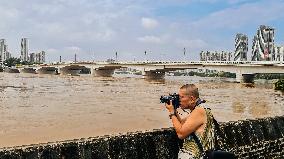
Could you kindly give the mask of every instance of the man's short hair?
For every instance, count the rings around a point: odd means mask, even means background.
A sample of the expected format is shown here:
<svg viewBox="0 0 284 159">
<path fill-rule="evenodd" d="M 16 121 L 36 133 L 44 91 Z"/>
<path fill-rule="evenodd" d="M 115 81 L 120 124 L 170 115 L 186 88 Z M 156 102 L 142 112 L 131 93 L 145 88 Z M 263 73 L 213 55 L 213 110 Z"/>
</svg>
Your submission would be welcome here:
<svg viewBox="0 0 284 159">
<path fill-rule="evenodd" d="M 185 89 L 186 95 L 190 95 L 195 97 L 198 98 L 199 98 L 199 94 L 198 89 L 194 84 L 187 84 L 183 85 L 180 89 Z"/>
</svg>

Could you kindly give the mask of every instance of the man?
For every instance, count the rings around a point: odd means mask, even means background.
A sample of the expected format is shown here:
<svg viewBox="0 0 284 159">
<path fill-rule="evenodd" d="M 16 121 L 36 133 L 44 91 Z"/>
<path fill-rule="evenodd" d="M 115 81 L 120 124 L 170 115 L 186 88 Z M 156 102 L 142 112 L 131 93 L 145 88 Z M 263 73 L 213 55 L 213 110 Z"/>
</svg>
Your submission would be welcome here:
<svg viewBox="0 0 284 159">
<path fill-rule="evenodd" d="M 186 117 L 182 119 L 173 107 L 172 102 L 165 107 L 169 110 L 171 121 L 172 119 L 173 126 L 177 134 L 178 138 L 184 139 L 183 145 L 178 155 L 179 159 L 197 158 L 201 158 L 203 153 L 200 149 L 199 145 L 201 145 L 204 150 L 208 150 L 214 148 L 214 137 L 213 120 L 213 116 L 210 110 L 205 108 L 200 104 L 204 103 L 199 97 L 198 88 L 193 84 L 186 84 L 180 88 L 179 92 L 180 104 L 180 109 L 190 109 L 190 114 Z"/>
</svg>

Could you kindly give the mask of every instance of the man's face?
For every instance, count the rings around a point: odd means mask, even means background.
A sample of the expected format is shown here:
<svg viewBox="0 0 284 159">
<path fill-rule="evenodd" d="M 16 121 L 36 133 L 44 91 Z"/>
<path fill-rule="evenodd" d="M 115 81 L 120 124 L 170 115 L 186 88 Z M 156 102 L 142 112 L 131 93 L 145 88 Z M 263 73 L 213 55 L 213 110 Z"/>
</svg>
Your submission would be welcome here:
<svg viewBox="0 0 284 159">
<path fill-rule="evenodd" d="M 190 101 L 190 96 L 188 95 L 186 95 L 186 93 L 185 89 L 180 89 L 179 92 L 180 106 L 183 110 L 184 109 L 188 108 Z"/>
</svg>

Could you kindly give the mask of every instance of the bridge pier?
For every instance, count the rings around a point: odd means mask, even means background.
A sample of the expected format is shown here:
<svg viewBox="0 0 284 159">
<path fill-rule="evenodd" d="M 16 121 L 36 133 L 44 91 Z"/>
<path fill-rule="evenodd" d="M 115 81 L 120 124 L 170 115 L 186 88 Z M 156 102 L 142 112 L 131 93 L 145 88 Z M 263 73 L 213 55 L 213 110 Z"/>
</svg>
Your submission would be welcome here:
<svg viewBox="0 0 284 159">
<path fill-rule="evenodd" d="M 60 70 L 59 68 L 59 73 L 63 75 L 70 75 L 74 76 L 75 75 L 79 75 L 79 74 L 81 71 L 81 69 L 65 69 L 61 68 Z"/>
<path fill-rule="evenodd" d="M 61 67 L 57 67 L 57 74 L 60 74 L 58 75 L 62 74 L 62 68 Z"/>
<path fill-rule="evenodd" d="M 42 67 L 36 71 L 38 72 L 36 73 L 43 74 L 51 74 L 55 75 L 59 73 L 58 72 L 59 69 L 55 67 Z"/>
<path fill-rule="evenodd" d="M 111 77 L 113 75 L 114 71 L 114 69 L 91 69 L 91 73 L 93 76 L 104 77 Z"/>
<path fill-rule="evenodd" d="M 151 79 L 163 79 L 165 76 L 165 72 L 161 71 L 153 70 L 149 71 L 143 71 L 142 74 L 144 78 Z"/>
<path fill-rule="evenodd" d="M 243 76 L 243 83 L 254 83 L 254 80 L 255 74 L 245 74 L 241 75 Z"/>
<path fill-rule="evenodd" d="M 31 67 L 26 67 L 28 68 L 24 68 L 20 70 L 20 72 L 25 73 L 31 73 L 35 74 L 36 73 L 36 69 L 35 69 Z"/>
<path fill-rule="evenodd" d="M 70 65 L 60 68 L 59 66 L 59 70 L 58 70 L 60 74 L 65 75 L 70 75 L 74 76 L 75 75 L 79 75 L 82 71 L 83 70 L 88 68 L 86 67 L 81 65 L 77 65 L 74 64 Z"/>
<path fill-rule="evenodd" d="M 253 83 L 254 82 L 254 78 L 255 74 L 251 73 L 241 74 L 243 73 L 236 73 L 236 82 L 241 83 Z"/>
<path fill-rule="evenodd" d="M 4 72 L 11 73 L 20 73 L 20 71 L 16 68 L 12 68 L 6 67 L 4 70 Z"/>
</svg>

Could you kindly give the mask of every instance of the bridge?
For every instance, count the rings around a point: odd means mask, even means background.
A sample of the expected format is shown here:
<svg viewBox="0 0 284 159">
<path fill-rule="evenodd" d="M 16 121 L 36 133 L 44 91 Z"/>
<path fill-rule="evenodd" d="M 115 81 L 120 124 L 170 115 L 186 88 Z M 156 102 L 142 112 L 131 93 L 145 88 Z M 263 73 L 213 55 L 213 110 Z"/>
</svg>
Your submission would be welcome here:
<svg viewBox="0 0 284 159">
<path fill-rule="evenodd" d="M 22 72 L 30 73 L 34 73 L 59 74 L 68 74 L 75 75 L 79 74 L 82 69 L 86 68 L 90 69 L 91 75 L 98 76 L 103 76 L 107 77 L 113 74 L 115 69 L 126 68 L 130 68 L 142 71 L 142 75 L 146 78 L 164 78 L 166 72 L 178 70 L 193 69 L 204 69 L 220 71 L 235 73 L 237 82 L 252 82 L 255 74 L 262 73 L 284 73 L 284 66 L 283 62 L 275 61 L 184 61 L 180 62 L 160 61 L 128 61 L 122 62 L 88 62 L 66 63 L 57 63 L 41 65 L 26 66 L 22 66 L 18 68 Z"/>
</svg>

